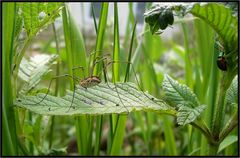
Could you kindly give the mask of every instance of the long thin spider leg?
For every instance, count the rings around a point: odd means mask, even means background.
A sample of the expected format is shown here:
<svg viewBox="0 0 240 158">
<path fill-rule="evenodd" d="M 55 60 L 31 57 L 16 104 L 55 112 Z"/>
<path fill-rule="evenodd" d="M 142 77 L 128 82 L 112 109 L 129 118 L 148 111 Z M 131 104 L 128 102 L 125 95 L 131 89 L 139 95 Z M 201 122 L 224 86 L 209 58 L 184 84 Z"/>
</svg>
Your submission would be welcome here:
<svg viewBox="0 0 240 158">
<path fill-rule="evenodd" d="M 99 59 L 95 61 L 94 61 L 91 73 L 91 77 L 93 75 L 93 71 L 95 67 L 98 63 L 102 62 L 105 60 L 107 60 L 107 57 L 103 57 Z M 95 57 L 98 58 L 100 57 Z M 103 63 L 103 64 L 104 64 L 105 63 Z M 98 75 L 99 75 L 99 74 L 98 73 Z"/>
<path fill-rule="evenodd" d="M 127 110 L 127 114 L 129 114 L 129 112 L 127 108 L 123 102 L 119 94 L 116 84 L 114 81 L 115 89 L 116 89 L 116 91 L 121 103 L 122 103 L 123 106 L 124 106 L 124 108 Z M 113 71 L 114 72 L 114 71 Z M 113 74 L 114 74 L 114 73 Z"/>
<path fill-rule="evenodd" d="M 97 51 L 92 51 L 90 54 L 90 60 L 88 61 L 90 61 L 88 66 L 90 67 L 90 64 L 93 63 L 93 64 L 90 76 L 92 76 L 96 61 L 96 60 L 100 58 L 100 56 L 95 56 L 96 53 L 99 52 L 104 52 L 100 50 Z M 102 57 L 106 56 L 110 56 L 110 53 L 109 53 L 102 55 Z M 91 59 L 94 54 L 94 60 L 92 62 L 92 59 Z"/>
<path fill-rule="evenodd" d="M 83 72 L 84 77 L 85 79 L 85 74 L 84 67 L 82 66 L 76 66 L 78 67 L 74 67 L 72 68 L 73 72 L 77 69 L 81 69 Z"/>
<path fill-rule="evenodd" d="M 104 63 L 103 61 L 103 69 L 105 80 L 105 81 L 107 85 L 110 89 L 114 90 L 114 88 L 111 88 L 107 81 L 108 79 L 109 81 L 108 73 L 107 75 L 106 68 L 107 68 Z M 114 83 L 117 94 L 121 103 L 127 111 L 129 115 L 129 112 L 122 100 L 117 89 L 117 87 L 115 83 Z M 96 62 L 100 62 L 101 60 L 105 60 L 108 58 L 103 58 L 99 61 Z M 114 73 L 113 74 L 114 76 Z"/>
<path fill-rule="evenodd" d="M 61 77 L 68 77 L 78 80 L 78 78 L 76 77 L 74 77 L 68 74 L 64 74 L 62 75 L 56 76 L 52 78 L 48 87 L 47 93 L 45 95 L 39 102 L 32 104 L 26 104 L 29 105 L 36 105 L 41 103 L 47 96 L 50 90 L 51 85 L 53 80 L 54 80 Z"/>
<path fill-rule="evenodd" d="M 75 92 L 76 88 L 75 80 L 73 80 L 74 84 L 74 85 L 73 89 L 74 87 L 73 91 L 74 89 L 73 94 L 71 104 L 67 112 L 69 112 L 72 107 L 75 96 Z M 80 68 L 83 72 L 84 76 L 85 79 L 84 67 L 82 66 L 78 66 L 71 69 L 73 70 L 73 71 Z M 73 77 L 75 77 L 74 74 L 73 72 Z M 74 107 L 73 108 L 74 110 Z"/>
<path fill-rule="evenodd" d="M 75 84 L 75 80 L 73 80 L 74 82 L 74 89 L 72 99 L 71 104 L 67 112 L 69 112 L 72 107 L 75 95 L 76 85 Z M 73 108 L 74 110 L 74 107 Z"/>
<path fill-rule="evenodd" d="M 127 61 L 110 61 L 107 66 L 109 66 L 111 64 L 116 62 L 121 63 L 127 63 L 131 65 L 132 67 L 132 69 L 134 73 L 135 79 L 137 82 L 138 86 L 142 92 L 147 98 L 151 100 L 155 103 L 158 102 L 163 102 L 160 100 L 154 100 L 154 98 L 150 98 L 149 96 L 145 94 L 142 87 L 141 86 L 139 81 L 138 81 L 136 72 L 132 63 Z"/>
</svg>

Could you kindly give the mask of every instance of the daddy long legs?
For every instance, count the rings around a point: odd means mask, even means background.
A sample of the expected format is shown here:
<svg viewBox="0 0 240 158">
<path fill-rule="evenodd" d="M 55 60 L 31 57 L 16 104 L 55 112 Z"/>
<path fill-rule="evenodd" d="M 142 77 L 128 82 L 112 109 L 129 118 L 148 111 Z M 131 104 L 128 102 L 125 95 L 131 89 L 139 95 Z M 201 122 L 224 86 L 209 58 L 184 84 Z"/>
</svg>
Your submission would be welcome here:
<svg viewBox="0 0 240 158">
<path fill-rule="evenodd" d="M 100 77 L 100 73 L 102 73 L 101 71 L 99 74 L 95 76 L 91 74 L 91 75 L 82 79 L 79 78 L 73 75 L 65 74 L 53 77 L 50 82 L 48 88 L 47 92 L 42 99 L 38 102 L 30 105 L 33 105 L 40 104 L 47 96 L 50 90 L 52 82 L 56 79 L 62 77 L 67 77 L 74 80 L 74 89 L 71 103 L 68 110 L 67 111 L 68 113 L 71 108 L 74 109 L 75 109 L 75 105 L 74 107 L 73 104 L 75 96 L 76 85 L 75 83 L 78 83 L 79 85 L 87 90 L 88 88 L 93 87 L 97 85 L 102 82 Z M 105 57 L 101 59 L 94 62 L 93 67 L 98 63 L 103 61 L 103 66 L 102 70 L 103 70 L 105 76 L 109 76 L 107 74 L 107 67 L 112 64 L 115 63 L 123 63 L 128 64 L 132 66 L 132 64 L 133 63 L 122 61 L 111 61 L 107 62 L 107 58 Z M 128 95 L 123 91 L 125 94 L 122 95 L 122 97 L 119 95 L 119 91 L 118 88 L 122 89 L 119 87 L 115 84 L 114 83 L 115 87 L 113 88 L 110 86 L 109 85 L 107 80 L 106 83 L 107 84 L 109 88 L 113 89 L 117 94 L 120 101 L 121 102 L 119 103 L 116 103 L 116 106 L 120 106 L 120 104 L 121 103 L 123 107 L 129 112 L 127 107 L 125 107 L 123 100 L 126 101 L 123 96 L 124 96 Z M 134 71 L 135 80 L 136 80 L 139 87 L 139 88 L 146 97 L 154 102 L 157 102 L 157 100 L 153 99 L 143 92 L 143 89 L 142 89 L 136 76 L 136 73 L 133 67 L 132 67 L 133 73 Z M 73 68 L 73 71 L 77 69 L 82 69 L 84 72 L 84 68 L 81 66 Z M 100 101 L 99 103 L 103 105 L 105 105 Z M 51 110 L 50 106 L 49 108 L 49 112 Z M 107 78 L 109 77 L 104 77 Z M 105 62 L 106 60 L 106 64 Z"/>
</svg>

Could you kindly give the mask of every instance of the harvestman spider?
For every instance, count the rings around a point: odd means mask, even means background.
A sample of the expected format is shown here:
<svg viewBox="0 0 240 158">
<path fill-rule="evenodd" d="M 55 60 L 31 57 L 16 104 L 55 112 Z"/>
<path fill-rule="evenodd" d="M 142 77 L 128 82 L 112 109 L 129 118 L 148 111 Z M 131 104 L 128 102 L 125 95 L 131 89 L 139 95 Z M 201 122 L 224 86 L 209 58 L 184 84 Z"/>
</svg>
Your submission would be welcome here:
<svg viewBox="0 0 240 158">
<path fill-rule="evenodd" d="M 81 79 L 73 75 L 65 74 L 53 77 L 50 82 L 48 88 L 47 92 L 43 98 L 38 102 L 34 104 L 27 104 L 30 105 L 36 105 L 41 103 L 47 96 L 50 90 L 51 85 L 53 80 L 54 80 L 61 77 L 68 77 L 74 80 L 74 90 L 72 99 L 71 104 L 67 112 L 72 108 L 75 109 L 74 105 L 73 107 L 72 105 L 74 100 L 75 94 L 76 85 L 75 84 L 75 80 L 78 81 L 79 85 L 87 90 L 87 88 L 89 88 L 97 85 L 102 82 L 101 81 L 100 76 L 99 78 L 101 71 L 98 76 L 97 74 L 96 76 L 92 75 L 93 73 L 94 68 L 97 63 L 102 62 L 103 66 L 104 75 L 106 75 L 105 78 L 108 78 L 107 71 L 106 73 L 106 68 L 110 65 L 114 63 L 122 63 L 129 64 L 132 66 L 132 70 L 134 73 L 135 79 L 137 82 L 138 86 L 144 95 L 149 99 L 155 103 L 155 102 L 159 102 L 159 100 L 155 100 L 154 98 L 151 98 L 144 93 L 142 89 L 136 76 L 137 75 L 131 62 L 123 61 L 111 61 L 107 62 L 106 67 L 104 61 L 108 59 L 105 57 L 103 58 L 98 60 L 94 62 L 92 69 L 91 75 L 89 77 L 85 77 L 85 75 L 83 79 Z M 122 105 L 128 110 L 125 106 L 120 96 L 116 86 L 116 84 L 114 88 L 111 88 L 108 83 L 109 82 L 106 82 L 107 86 L 111 89 L 115 89 Z M 80 66 L 72 68 L 73 72 L 77 69 L 82 69 L 83 73 L 84 71 L 84 67 Z M 119 104 L 116 104 L 116 106 L 119 106 Z M 100 102 L 98 102 L 101 104 L 104 104 Z M 50 108 L 49 106 L 49 110 L 50 112 Z"/>
</svg>

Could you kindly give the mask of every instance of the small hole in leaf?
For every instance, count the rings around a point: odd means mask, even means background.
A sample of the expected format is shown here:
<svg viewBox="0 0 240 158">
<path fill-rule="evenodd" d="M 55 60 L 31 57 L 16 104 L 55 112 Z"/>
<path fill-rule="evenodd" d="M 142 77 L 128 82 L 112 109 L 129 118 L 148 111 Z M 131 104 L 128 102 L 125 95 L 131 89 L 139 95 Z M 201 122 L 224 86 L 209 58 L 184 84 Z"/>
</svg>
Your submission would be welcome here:
<svg viewBox="0 0 240 158">
<path fill-rule="evenodd" d="M 50 13 L 48 13 L 48 16 L 50 16 Z"/>
<path fill-rule="evenodd" d="M 119 106 L 119 104 L 116 104 L 116 106 Z"/>
</svg>

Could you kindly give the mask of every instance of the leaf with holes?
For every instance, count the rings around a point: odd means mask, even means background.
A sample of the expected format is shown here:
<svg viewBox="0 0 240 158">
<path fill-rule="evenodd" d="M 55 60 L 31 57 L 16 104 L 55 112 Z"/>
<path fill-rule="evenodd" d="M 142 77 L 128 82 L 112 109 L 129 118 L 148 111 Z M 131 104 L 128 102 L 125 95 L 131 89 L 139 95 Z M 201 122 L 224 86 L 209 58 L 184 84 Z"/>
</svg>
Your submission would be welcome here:
<svg viewBox="0 0 240 158">
<path fill-rule="evenodd" d="M 135 84 L 131 83 L 117 83 L 116 86 L 112 83 L 100 83 L 100 84 L 86 89 L 80 86 L 76 86 L 75 95 L 73 100 L 73 92 L 68 90 L 67 93 L 64 97 L 57 97 L 41 93 L 36 96 L 24 96 L 16 99 L 15 105 L 19 107 L 25 108 L 36 113 L 46 115 L 79 115 L 84 114 L 97 115 L 110 114 L 114 113 L 117 114 L 126 113 L 134 111 L 156 111 L 160 113 L 163 113 L 175 115 L 175 110 L 162 101 L 148 94 L 138 90 Z M 72 108 L 70 108 L 72 100 L 73 102 Z"/>
<path fill-rule="evenodd" d="M 177 119 L 177 123 L 180 125 L 185 125 L 190 123 L 194 121 L 195 121 L 196 118 L 200 116 L 201 113 L 205 110 L 206 106 L 207 105 L 201 105 L 194 108 L 191 108 L 185 105 L 181 104 L 179 104 L 178 106 L 179 110 L 178 108 Z"/>
<path fill-rule="evenodd" d="M 27 93 L 39 83 L 43 76 L 49 72 L 50 71 L 50 67 L 56 59 L 57 59 L 58 55 L 38 55 L 31 58 L 30 57 L 30 61 L 27 61 L 24 57 L 23 60 L 21 62 L 19 72 L 19 76 L 25 83 L 22 90 L 20 92 L 21 94 L 25 94 Z"/>
<path fill-rule="evenodd" d="M 196 96 L 191 90 L 190 88 L 185 85 L 181 84 L 180 84 L 169 76 L 167 75 L 164 76 L 163 85 L 163 89 L 166 95 L 166 99 L 175 106 L 179 105 L 177 104 L 182 104 L 187 105 L 191 107 L 195 107 L 200 105 L 200 104 Z"/>
</svg>

